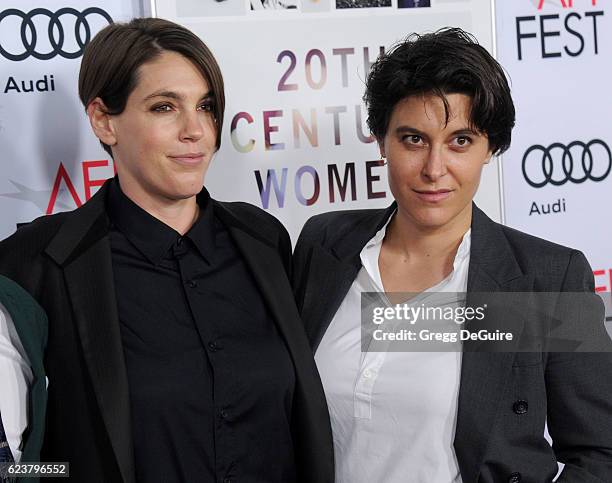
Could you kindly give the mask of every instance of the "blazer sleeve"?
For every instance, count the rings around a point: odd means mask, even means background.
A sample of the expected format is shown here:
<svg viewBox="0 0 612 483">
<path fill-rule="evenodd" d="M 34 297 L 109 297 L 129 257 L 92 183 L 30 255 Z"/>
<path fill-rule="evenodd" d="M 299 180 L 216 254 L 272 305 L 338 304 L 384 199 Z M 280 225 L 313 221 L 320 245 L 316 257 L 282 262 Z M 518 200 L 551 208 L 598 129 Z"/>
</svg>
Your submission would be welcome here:
<svg viewBox="0 0 612 483">
<path fill-rule="evenodd" d="M 609 347 L 607 351 L 589 353 L 585 352 L 571 353 L 549 353 L 545 371 L 548 411 L 548 428 L 553 441 L 553 449 L 558 460 L 566 465 L 557 482 L 562 483 L 571 483 L 579 481 L 584 483 L 607 482 L 612 481 L 612 352 Z M 572 250 L 561 289 L 562 292 L 594 292 L 594 283 L 592 270 L 583 254 Z M 602 337 L 608 336 L 602 332 Z"/>
</svg>

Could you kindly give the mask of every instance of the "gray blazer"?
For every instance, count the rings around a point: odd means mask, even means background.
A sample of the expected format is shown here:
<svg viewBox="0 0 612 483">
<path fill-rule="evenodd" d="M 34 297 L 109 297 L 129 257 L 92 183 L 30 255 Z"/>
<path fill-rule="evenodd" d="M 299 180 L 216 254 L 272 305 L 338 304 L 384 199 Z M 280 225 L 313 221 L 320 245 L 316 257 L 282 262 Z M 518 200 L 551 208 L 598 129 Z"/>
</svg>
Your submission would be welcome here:
<svg viewBox="0 0 612 483">
<path fill-rule="evenodd" d="M 564 483 L 612 482 L 612 352 L 601 353 L 541 352 L 464 352 L 462 361 L 456 430 L 454 445 L 463 483 L 531 482 L 536 483 L 551 482 L 557 472 L 557 461 L 564 463 L 565 468 L 558 481 Z M 384 224 L 395 208 L 395 204 L 385 210 L 361 210 L 325 213 L 311 218 L 304 227 L 294 252 L 293 284 L 298 306 L 310 341 L 315 351 L 360 268 L 360 252 L 364 246 Z M 468 305 L 471 292 L 594 292 L 594 283 L 591 268 L 582 253 L 523 233 L 493 222 L 474 205 L 468 283 Z M 543 437 L 545 422 L 554 441 L 552 449 Z M 602 325 L 597 336 L 609 340 Z"/>
</svg>

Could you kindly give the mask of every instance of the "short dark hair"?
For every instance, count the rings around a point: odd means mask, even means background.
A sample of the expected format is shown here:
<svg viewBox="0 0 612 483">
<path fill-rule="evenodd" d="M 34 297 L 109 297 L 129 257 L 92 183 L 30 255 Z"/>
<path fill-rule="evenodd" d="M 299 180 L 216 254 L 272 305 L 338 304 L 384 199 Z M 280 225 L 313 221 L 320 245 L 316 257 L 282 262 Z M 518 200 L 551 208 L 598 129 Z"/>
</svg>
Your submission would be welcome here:
<svg viewBox="0 0 612 483">
<path fill-rule="evenodd" d="M 120 114 L 125 108 L 129 96 L 137 85 L 139 68 L 144 64 L 153 60 L 165 51 L 171 51 L 181 54 L 192 62 L 199 70 L 209 85 L 213 102 L 213 113 L 217 127 L 216 140 L 216 148 L 220 147 L 225 102 L 223 78 L 219 66 L 212 53 L 199 37 L 184 27 L 164 19 L 152 18 L 136 18 L 127 23 L 113 23 L 101 30 L 86 47 L 81 64 L 79 76 L 79 96 L 85 108 L 96 98 L 100 97 L 105 105 L 109 114 Z M 104 149 L 112 156 L 111 147 L 101 142 Z"/>
<path fill-rule="evenodd" d="M 380 141 L 386 136 L 391 115 L 398 102 L 412 95 L 432 94 L 440 97 L 444 102 L 447 123 L 449 114 L 446 95 L 456 93 L 468 95 L 472 100 L 469 120 L 472 127 L 486 134 L 493 154 L 500 154 L 510 147 L 512 129 L 515 122 L 515 111 L 507 79 L 501 66 L 471 35 L 459 28 L 444 28 L 435 32 L 421 35 L 413 34 L 392 47 L 390 51 L 380 55 L 367 76 L 364 98 L 368 111 L 368 125 L 372 133 Z"/>
</svg>

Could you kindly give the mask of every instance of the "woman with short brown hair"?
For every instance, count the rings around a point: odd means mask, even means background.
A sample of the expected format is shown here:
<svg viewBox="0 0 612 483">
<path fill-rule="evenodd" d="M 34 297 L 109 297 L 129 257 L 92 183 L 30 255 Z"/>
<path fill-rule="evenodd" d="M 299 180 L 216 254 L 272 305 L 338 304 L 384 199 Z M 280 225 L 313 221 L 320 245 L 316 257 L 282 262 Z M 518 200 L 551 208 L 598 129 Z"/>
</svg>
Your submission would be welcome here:
<svg viewBox="0 0 612 483">
<path fill-rule="evenodd" d="M 293 299 L 287 275 L 292 249 L 287 231 L 274 217 L 249 204 L 214 201 L 204 186 L 205 173 L 220 144 L 224 104 L 223 80 L 217 62 L 202 41 L 186 28 L 162 19 L 135 19 L 128 23 L 109 25 L 85 48 L 78 88 L 94 132 L 114 161 L 117 173 L 81 209 L 38 219 L 0 244 L 0 271 L 14 278 L 33 295 L 49 315 L 49 340 L 44 360 L 50 382 L 47 424 L 42 460 L 70 462 L 70 476 L 77 482 L 193 482 L 198 481 L 333 482 L 333 454 L 327 409 L 318 374 Z"/>
</svg>

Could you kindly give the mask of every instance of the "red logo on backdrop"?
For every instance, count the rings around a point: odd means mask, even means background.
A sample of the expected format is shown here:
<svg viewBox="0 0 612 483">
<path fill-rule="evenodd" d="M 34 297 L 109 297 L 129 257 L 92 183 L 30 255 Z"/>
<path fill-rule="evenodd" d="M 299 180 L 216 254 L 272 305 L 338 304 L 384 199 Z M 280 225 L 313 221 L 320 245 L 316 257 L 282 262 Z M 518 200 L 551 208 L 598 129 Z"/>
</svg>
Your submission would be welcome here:
<svg viewBox="0 0 612 483">
<path fill-rule="evenodd" d="M 77 207 L 79 207 L 93 196 L 92 189 L 103 185 L 107 178 L 100 178 L 92 179 L 91 170 L 94 168 L 109 167 L 109 160 L 88 160 L 82 162 L 83 185 L 84 195 L 84 201 L 81 201 L 74 184 L 64 166 L 63 163 L 60 163 L 54 182 L 46 212 L 47 215 L 52 214 L 55 206 L 62 183 L 66 186 Z M 116 169 L 113 164 L 114 173 L 116 174 Z"/>
<path fill-rule="evenodd" d="M 603 269 L 593 270 L 593 274 L 595 278 L 595 292 L 599 293 L 602 292 L 608 292 L 612 291 L 612 268 L 607 269 Z"/>
<path fill-rule="evenodd" d="M 555 4 L 558 1 L 563 8 L 573 8 L 573 0 L 555 0 Z M 543 7 L 544 3 L 553 3 L 553 1 L 551 0 L 539 0 L 538 9 L 540 11 Z M 591 0 L 591 4 L 592 6 L 596 6 L 597 2 L 597 0 Z"/>
</svg>

